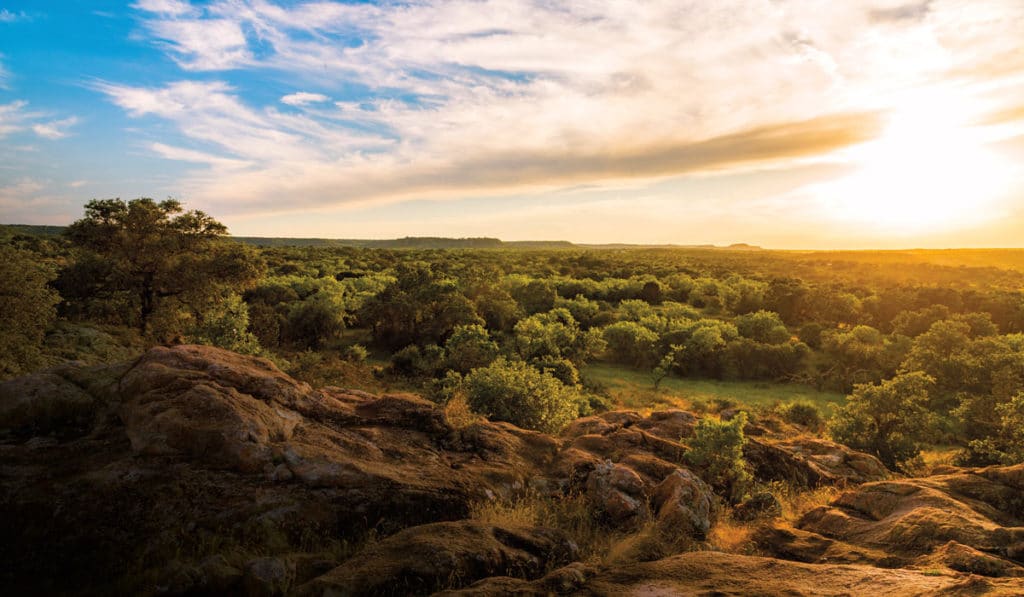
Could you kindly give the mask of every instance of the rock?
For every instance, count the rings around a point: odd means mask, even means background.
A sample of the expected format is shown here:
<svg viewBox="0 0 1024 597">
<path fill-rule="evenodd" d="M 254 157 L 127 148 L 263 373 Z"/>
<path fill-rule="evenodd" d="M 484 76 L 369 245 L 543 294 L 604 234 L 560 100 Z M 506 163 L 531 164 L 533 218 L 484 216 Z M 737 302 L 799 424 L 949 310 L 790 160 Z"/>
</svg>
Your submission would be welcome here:
<svg viewBox="0 0 1024 597">
<path fill-rule="evenodd" d="M 576 556 L 577 547 L 560 531 L 537 527 L 494 526 L 464 521 L 413 527 L 367 547 L 358 554 L 333 570 L 301 587 L 296 594 L 305 597 L 335 595 L 423 595 L 444 588 L 461 587 L 483 578 L 500 575 L 535 579 L 551 566 L 569 562 Z"/>
<path fill-rule="evenodd" d="M 799 528 L 857 546 L 911 556 L 927 555 L 952 542 L 983 552 L 1013 557 L 1011 553 L 1016 542 L 1024 540 L 1024 530 L 1015 514 L 994 506 L 1010 506 L 1012 500 L 1009 496 L 1019 490 L 999 482 L 1009 476 L 994 469 L 965 469 L 956 474 L 904 480 L 869 483 L 842 494 L 829 505 L 808 512 L 797 524 Z"/>
<path fill-rule="evenodd" d="M 925 595 L 972 595 L 979 594 L 1008 597 L 1021 594 L 1024 584 L 1017 579 L 995 579 L 957 574 L 937 574 L 916 570 L 896 570 L 857 565 L 814 565 L 768 558 L 704 551 L 699 551 L 669 557 L 655 561 L 596 569 L 574 565 L 569 574 L 575 581 L 565 593 L 585 595 L 808 595 L 821 596 L 878 595 L 905 597 Z M 566 576 L 563 570 L 556 570 L 542 578 L 532 581 L 501 578 L 485 580 L 461 591 L 449 591 L 443 595 L 503 595 L 507 594 L 541 596 L 555 593 L 555 580 Z"/>
<path fill-rule="evenodd" d="M 295 576 L 294 564 L 282 558 L 264 557 L 251 560 L 246 564 L 242 579 L 242 587 L 245 595 L 255 597 L 280 597 L 288 594 Z"/>
<path fill-rule="evenodd" d="M 12 434 L 28 437 L 52 433 L 67 437 L 83 435 L 87 430 L 97 406 L 92 396 L 70 381 L 52 372 L 42 372 L 0 383 L 0 428 Z"/>
<path fill-rule="evenodd" d="M 933 556 L 922 561 L 919 565 L 938 564 L 960 572 L 990 577 L 1024 577 L 1024 566 L 1006 559 L 982 552 L 969 546 L 963 545 L 954 541 L 950 541 L 935 552 Z"/>
<path fill-rule="evenodd" d="M 812 487 L 827 485 L 845 486 L 887 479 L 892 475 L 878 459 L 872 456 L 826 440 L 809 438 L 778 441 L 749 437 L 744 449 L 744 457 L 750 464 L 757 479 L 763 481 L 783 481 L 797 486 Z"/>
<path fill-rule="evenodd" d="M 154 348 L 134 362 L 105 369 L 76 365 L 3 384 L 14 393 L 3 404 L 30 404 L 9 408 L 0 436 L 51 426 L 53 412 L 72 412 L 83 427 L 67 436 L 0 443 L 0 558 L 5 562 L 0 580 L 11 594 L 71 593 L 87 585 L 92 592 L 153 593 L 157 579 L 175 576 L 187 584 L 201 582 L 201 564 L 211 548 L 242 539 L 248 550 L 279 559 L 302 550 L 322 551 L 338 540 L 356 544 L 370 530 L 384 536 L 417 524 L 465 518 L 471 503 L 488 497 L 510 497 L 525 490 L 532 479 L 554 466 L 561 442 L 549 436 L 505 424 L 479 423 L 469 430 L 455 431 L 433 404 L 413 396 L 379 396 L 336 389 L 318 391 L 285 375 L 267 361 L 201 345 Z M 196 560 L 159 572 L 182 553 L 193 554 Z M 144 561 L 148 572 L 125 581 L 126 570 L 137 569 Z M 44 403 L 60 404 L 62 409 L 43 408 Z"/>
<path fill-rule="evenodd" d="M 620 527 L 634 527 L 649 515 L 643 481 L 637 473 L 628 467 L 606 461 L 595 468 L 588 477 L 586 488 L 586 496 L 595 513 L 604 518 L 612 525 Z"/>
<path fill-rule="evenodd" d="M 772 518 L 777 517 L 782 515 L 782 505 L 773 493 L 761 491 L 755 494 L 742 503 L 733 508 L 732 516 L 737 520 L 750 522 L 757 519 Z"/>
<path fill-rule="evenodd" d="M 657 522 L 659 529 L 675 536 L 682 535 L 702 540 L 706 537 L 717 514 L 717 500 L 710 486 L 689 470 L 677 469 L 665 479 L 653 490 L 652 503 L 657 513 Z"/>
</svg>

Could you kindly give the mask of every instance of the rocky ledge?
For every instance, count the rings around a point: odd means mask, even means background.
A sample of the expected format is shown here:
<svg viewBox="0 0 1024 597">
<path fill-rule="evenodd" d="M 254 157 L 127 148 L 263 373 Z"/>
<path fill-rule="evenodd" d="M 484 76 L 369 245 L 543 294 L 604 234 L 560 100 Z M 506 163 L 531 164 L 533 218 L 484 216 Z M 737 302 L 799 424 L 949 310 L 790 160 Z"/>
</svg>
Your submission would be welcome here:
<svg viewBox="0 0 1024 597">
<path fill-rule="evenodd" d="M 709 552 L 705 541 L 719 517 L 720 500 L 683 458 L 697 416 L 677 409 L 642 415 L 620 410 L 577 420 L 559 438 L 487 421 L 455 426 L 433 403 L 411 395 L 374 395 L 337 388 L 314 389 L 281 373 L 268 361 L 207 347 L 154 348 L 134 362 L 108 366 L 69 365 L 0 384 L 0 580 L 9 594 L 136 595 L 336 595 L 427 594 L 445 590 L 471 594 L 675 594 L 1023 594 L 1024 566 L 1024 467 L 953 469 L 927 479 L 894 479 L 876 459 L 820 439 L 772 439 L 772 433 L 752 427 L 745 454 L 758 478 L 808 486 L 842 485 L 849 491 L 790 525 L 764 512 L 753 536 L 761 556 Z M 561 530 L 518 523 L 487 523 L 469 517 L 474 506 L 528 495 L 583 499 L 596 524 L 622 532 L 667 538 L 677 552 L 580 563 L 579 547 Z M 762 504 L 745 505 L 757 520 Z"/>
</svg>

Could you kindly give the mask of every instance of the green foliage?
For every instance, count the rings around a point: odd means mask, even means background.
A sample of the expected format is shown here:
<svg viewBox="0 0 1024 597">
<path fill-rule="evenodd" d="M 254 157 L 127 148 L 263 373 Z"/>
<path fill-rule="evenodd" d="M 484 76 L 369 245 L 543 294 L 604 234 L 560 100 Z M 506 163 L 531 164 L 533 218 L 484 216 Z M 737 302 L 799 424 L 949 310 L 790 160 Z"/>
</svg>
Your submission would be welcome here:
<svg viewBox="0 0 1024 597">
<path fill-rule="evenodd" d="M 659 338 L 658 334 L 634 321 L 620 321 L 603 328 L 602 337 L 607 345 L 607 349 L 613 361 L 634 366 L 640 368 L 650 368 L 658 360 L 657 345 Z"/>
<path fill-rule="evenodd" d="M 688 464 L 698 469 L 703 479 L 731 503 L 739 503 L 746 495 L 753 478 L 743 458 L 743 450 L 746 440 L 743 430 L 748 421 L 747 414 L 741 411 L 729 421 L 722 421 L 707 417 L 701 418 L 694 430 L 694 435 L 685 440 L 689 447 L 684 457 Z"/>
<path fill-rule="evenodd" d="M 737 330 L 740 336 L 765 344 L 781 344 L 787 342 L 792 336 L 777 313 L 761 310 L 740 316 L 735 319 Z"/>
<path fill-rule="evenodd" d="M 233 294 L 220 302 L 212 309 L 203 314 L 202 320 L 196 324 L 188 334 L 190 341 L 197 343 L 216 346 L 239 353 L 256 355 L 261 353 L 262 349 L 256 336 L 248 331 L 248 308 L 239 295 Z"/>
<path fill-rule="evenodd" d="M 814 404 L 808 401 L 794 401 L 780 406 L 778 410 L 780 416 L 787 422 L 803 426 L 813 431 L 819 430 L 824 426 L 824 421 L 820 409 Z"/>
<path fill-rule="evenodd" d="M 360 312 L 359 319 L 371 327 L 374 338 L 382 345 L 393 350 L 411 344 L 421 345 L 443 343 L 458 325 L 483 324 L 484 320 L 478 316 L 471 301 L 461 293 L 455 280 L 433 270 L 426 263 L 403 263 L 396 269 L 394 282 L 390 283 L 374 297 L 366 301 Z"/>
<path fill-rule="evenodd" d="M 338 339 L 345 328 L 346 312 L 343 297 L 329 292 L 318 292 L 301 301 L 293 304 L 287 316 L 284 336 L 296 345 L 305 348 L 317 349 L 326 343 Z"/>
<path fill-rule="evenodd" d="M 493 420 L 507 421 L 523 428 L 556 433 L 578 415 L 581 407 L 587 403 L 576 389 L 563 384 L 549 373 L 539 371 L 526 363 L 500 358 L 488 366 L 476 369 L 464 377 L 462 386 L 470 406 L 474 411 L 487 416 Z"/>
<path fill-rule="evenodd" d="M 514 328 L 514 340 L 516 352 L 525 360 L 559 358 L 566 358 L 580 365 L 605 347 L 599 332 L 594 330 L 583 331 L 567 309 L 554 309 L 547 312 L 533 315 L 519 321 Z"/>
<path fill-rule="evenodd" d="M 829 386 L 844 391 L 850 391 L 854 384 L 880 381 L 894 374 L 909 347 L 907 339 L 899 337 L 889 338 L 876 329 L 866 325 L 859 325 L 849 329 L 838 329 L 822 336 L 822 350 L 826 358 L 826 368 L 820 375 Z"/>
<path fill-rule="evenodd" d="M 414 345 L 410 345 L 394 353 L 391 358 L 391 368 L 395 373 L 409 377 L 433 377 L 444 371 L 445 359 L 444 349 L 434 344 L 421 347 Z"/>
<path fill-rule="evenodd" d="M 888 468 L 895 469 L 919 455 L 922 447 L 934 425 L 934 417 L 928 408 L 929 392 L 934 386 L 934 379 L 921 372 L 904 373 L 878 384 L 859 384 L 829 423 L 829 431 L 835 440 L 856 449 L 875 454 Z"/>
<path fill-rule="evenodd" d="M 65 273 L 59 286 L 68 290 L 67 298 L 73 302 L 114 301 L 117 305 L 130 307 L 130 323 L 135 323 L 143 334 L 153 331 L 166 335 L 181 332 L 180 329 L 151 330 L 150 324 L 157 316 L 164 322 L 187 321 L 175 312 L 199 315 L 206 309 L 214 308 L 226 291 L 242 292 L 262 275 L 262 263 L 251 248 L 239 244 L 216 241 L 228 231 L 223 225 L 201 211 L 184 211 L 179 202 L 172 200 L 156 202 L 146 197 L 125 202 L 119 199 L 93 200 L 86 204 L 84 217 L 67 228 L 66 235 L 83 254 Z M 92 282 L 77 288 L 74 282 L 90 278 Z"/>
<path fill-rule="evenodd" d="M 548 311 L 553 308 L 557 295 L 555 287 L 550 281 L 541 279 L 533 279 L 524 284 L 514 286 L 510 295 L 516 300 L 524 312 L 531 315 Z"/>
<path fill-rule="evenodd" d="M 365 347 L 360 344 L 354 344 L 345 348 L 342 354 L 346 360 L 355 363 L 360 363 L 365 361 L 369 356 L 369 352 L 366 347 Z"/>
<path fill-rule="evenodd" d="M 56 277 L 51 269 L 38 263 L 38 256 L 30 252 L 0 245 L 0 336 L 0 379 L 26 372 L 39 364 L 40 348 L 46 331 L 54 322 L 56 315 L 55 306 L 61 298 L 47 284 Z"/>
<path fill-rule="evenodd" d="M 447 368 L 460 373 L 467 373 L 476 368 L 486 366 L 492 362 L 498 357 L 500 349 L 497 343 L 492 341 L 487 330 L 480 324 L 457 326 L 445 345 Z"/>
<path fill-rule="evenodd" d="M 995 411 L 999 419 L 999 426 L 991 435 L 970 442 L 966 451 L 958 457 L 961 464 L 981 465 L 992 464 L 1014 465 L 1024 463 L 1024 392 L 1019 392 L 1011 400 L 995 407 Z"/>
</svg>

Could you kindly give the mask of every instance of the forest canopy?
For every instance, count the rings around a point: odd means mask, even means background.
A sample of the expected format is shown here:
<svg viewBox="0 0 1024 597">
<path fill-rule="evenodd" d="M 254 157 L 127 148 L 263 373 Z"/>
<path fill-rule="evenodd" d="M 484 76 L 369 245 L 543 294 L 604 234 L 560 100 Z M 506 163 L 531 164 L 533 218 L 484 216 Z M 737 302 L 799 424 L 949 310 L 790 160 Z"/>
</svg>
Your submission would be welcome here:
<svg viewBox="0 0 1024 597">
<path fill-rule="evenodd" d="M 293 374 L 320 384 L 411 389 L 443 404 L 456 396 L 484 415 L 551 432 L 579 415 L 610 407 L 616 398 L 591 372 L 607 370 L 641 381 L 636 406 L 656 409 L 669 380 L 709 380 L 842 393 L 848 398 L 832 411 L 807 403 L 781 404 L 775 413 L 876 455 L 892 468 L 911 466 L 929 445 L 956 445 L 959 463 L 1019 462 L 1024 446 L 1019 430 L 1024 370 L 1024 257 L 1023 251 L 791 252 L 655 248 L 583 249 L 569 246 L 510 249 L 503 244 L 451 249 L 396 249 L 344 246 L 258 246 L 234 241 L 220 221 L 174 201 L 97 199 L 86 203 L 83 216 L 57 236 L 18 229 L 0 230 L 0 297 L 4 307 L 2 376 L 8 377 L 68 358 L 99 358 L 99 344 L 134 350 L 159 342 L 206 343 L 270 358 Z"/>
</svg>

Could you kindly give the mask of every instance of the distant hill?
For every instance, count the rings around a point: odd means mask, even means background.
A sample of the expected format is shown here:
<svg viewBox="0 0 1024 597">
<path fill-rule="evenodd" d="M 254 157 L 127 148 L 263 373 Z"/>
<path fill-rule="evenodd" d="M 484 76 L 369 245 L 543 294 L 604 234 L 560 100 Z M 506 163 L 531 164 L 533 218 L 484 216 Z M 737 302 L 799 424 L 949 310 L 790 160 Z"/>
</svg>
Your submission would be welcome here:
<svg viewBox="0 0 1024 597">
<path fill-rule="evenodd" d="M 721 247 L 713 245 L 643 244 L 612 243 L 604 244 L 575 244 L 569 241 L 557 240 L 504 241 L 498 238 L 484 237 L 455 238 L 437 237 L 405 237 L 397 239 L 342 239 L 234 236 L 236 241 L 263 247 L 346 247 L 392 249 L 525 249 L 544 250 L 577 248 L 582 249 L 674 249 L 745 250 L 763 250 L 759 247 L 742 243 Z M 66 227 L 55 226 L 12 224 L 0 226 L 0 237 L 21 234 L 52 237 L 60 235 Z"/>
<path fill-rule="evenodd" d="M 349 247 L 391 249 L 547 249 L 572 248 L 573 244 L 567 241 L 503 241 L 499 239 L 486 237 L 464 238 L 422 237 L 406 237 L 398 239 L 343 239 L 295 238 L 234 237 L 238 241 L 265 247 L 295 246 L 306 247 Z"/>
</svg>

